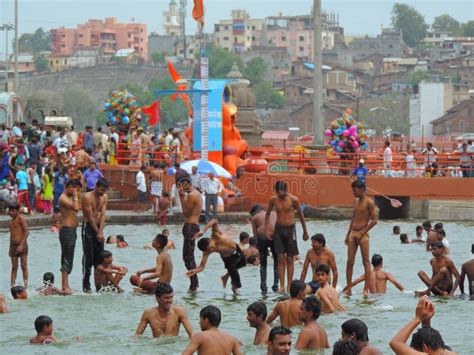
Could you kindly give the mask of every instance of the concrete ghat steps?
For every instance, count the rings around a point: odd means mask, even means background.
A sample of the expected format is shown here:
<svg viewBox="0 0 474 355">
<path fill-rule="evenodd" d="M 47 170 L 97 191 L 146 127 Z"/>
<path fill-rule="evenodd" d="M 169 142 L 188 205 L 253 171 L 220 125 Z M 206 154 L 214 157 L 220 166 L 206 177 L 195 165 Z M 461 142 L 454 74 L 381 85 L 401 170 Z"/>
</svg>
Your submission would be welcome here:
<svg viewBox="0 0 474 355">
<path fill-rule="evenodd" d="M 432 220 L 439 220 L 474 221 L 474 200 L 461 201 L 457 200 L 430 200 L 428 208 L 428 218 Z"/>
</svg>

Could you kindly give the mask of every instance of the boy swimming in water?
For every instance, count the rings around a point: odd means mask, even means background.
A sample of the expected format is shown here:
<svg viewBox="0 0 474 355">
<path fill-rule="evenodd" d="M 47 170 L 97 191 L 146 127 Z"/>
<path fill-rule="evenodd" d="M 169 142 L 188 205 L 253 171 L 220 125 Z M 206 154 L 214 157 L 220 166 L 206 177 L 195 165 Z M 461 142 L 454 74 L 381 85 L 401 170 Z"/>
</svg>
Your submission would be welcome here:
<svg viewBox="0 0 474 355">
<path fill-rule="evenodd" d="M 400 238 L 401 244 L 410 244 L 410 240 L 409 240 L 407 235 L 406 233 L 402 233 L 401 235 L 400 233 Z"/>
<path fill-rule="evenodd" d="M 43 276 L 43 282 L 44 286 L 36 290 L 41 295 L 45 296 L 54 295 L 65 295 L 65 293 L 61 290 L 55 287 L 54 286 L 54 276 L 55 275 L 50 272 L 46 272 Z"/>
<path fill-rule="evenodd" d="M 102 262 L 97 267 L 94 274 L 94 278 L 97 292 L 101 292 L 102 288 L 107 287 L 113 287 L 119 292 L 124 292 L 119 286 L 120 282 L 129 270 L 127 268 L 112 264 L 113 260 L 112 254 L 110 251 L 104 250 L 101 254 L 101 258 Z"/>
<path fill-rule="evenodd" d="M 339 295 L 335 289 L 329 283 L 330 273 L 330 269 L 328 265 L 324 264 L 321 264 L 316 267 L 316 275 L 320 285 L 320 287 L 316 293 L 316 296 L 320 299 L 321 303 L 321 313 L 333 313 L 337 311 L 346 311 L 345 307 L 340 304 L 339 299 Z"/>
<path fill-rule="evenodd" d="M 18 300 L 24 300 L 28 298 L 28 294 L 25 287 L 20 286 L 14 286 L 10 289 L 13 299 Z"/>
<path fill-rule="evenodd" d="M 30 339 L 30 344 L 50 344 L 59 342 L 57 338 L 53 334 L 53 322 L 51 318 L 45 315 L 40 315 L 42 316 L 37 317 L 34 323 L 35 329 L 37 334 L 34 338 Z"/>
<path fill-rule="evenodd" d="M 423 227 L 420 225 L 419 224 L 416 228 L 415 232 L 416 232 L 415 238 L 411 240 L 411 243 L 424 243 L 425 241 L 423 238 Z"/>
</svg>

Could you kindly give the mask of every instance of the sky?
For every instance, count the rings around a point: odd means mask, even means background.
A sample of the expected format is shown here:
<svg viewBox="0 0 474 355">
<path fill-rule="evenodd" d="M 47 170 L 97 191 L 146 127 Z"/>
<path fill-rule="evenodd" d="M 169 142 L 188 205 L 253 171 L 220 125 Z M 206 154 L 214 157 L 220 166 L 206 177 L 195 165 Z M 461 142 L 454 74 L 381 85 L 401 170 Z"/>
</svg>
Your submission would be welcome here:
<svg viewBox="0 0 474 355">
<path fill-rule="evenodd" d="M 83 23 L 92 18 L 101 19 L 108 17 L 117 17 L 120 22 L 136 22 L 148 24 L 148 32 L 163 33 L 162 20 L 162 13 L 168 8 L 169 0 L 131 0 L 127 1 L 117 0 L 58 0 L 54 1 L 36 0 L 18 0 L 19 8 L 19 33 L 29 33 L 42 26 L 45 30 L 61 27 L 73 28 L 78 24 Z M 392 7 L 396 0 L 322 0 L 323 11 L 334 12 L 339 14 L 340 23 L 345 30 L 345 35 L 375 35 L 379 33 L 382 26 L 386 27 L 390 25 Z M 236 9 L 245 9 L 252 18 L 263 18 L 281 13 L 285 15 L 294 15 L 309 14 L 312 6 L 312 0 L 204 0 L 206 15 L 206 24 L 205 31 L 213 32 L 213 24 L 222 19 L 229 19 L 231 10 Z M 462 23 L 474 19 L 474 0 L 398 0 L 414 7 L 425 16 L 425 21 L 430 24 L 435 16 L 447 13 Z M 14 0 L 0 0 L 0 24 L 14 21 Z M 187 33 L 192 34 L 196 32 L 197 27 L 191 16 L 193 0 L 187 0 Z M 5 32 L 0 32 L 0 53 L 4 53 L 5 43 Z"/>
</svg>

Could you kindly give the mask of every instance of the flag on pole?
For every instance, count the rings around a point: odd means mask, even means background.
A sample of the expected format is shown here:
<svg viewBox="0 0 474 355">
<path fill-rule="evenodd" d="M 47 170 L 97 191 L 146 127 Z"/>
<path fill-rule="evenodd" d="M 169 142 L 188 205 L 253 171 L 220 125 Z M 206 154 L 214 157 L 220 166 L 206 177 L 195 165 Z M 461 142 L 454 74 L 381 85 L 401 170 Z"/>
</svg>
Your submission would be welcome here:
<svg viewBox="0 0 474 355">
<path fill-rule="evenodd" d="M 203 28 L 204 24 L 204 11 L 203 0 L 194 0 L 194 7 L 192 13 L 193 18 L 200 23 Z"/>
<path fill-rule="evenodd" d="M 156 125 L 159 121 L 160 123 L 160 100 L 157 100 L 152 104 L 146 107 L 142 107 L 142 112 L 146 115 L 150 116 L 150 120 L 149 122 L 151 126 Z"/>
</svg>

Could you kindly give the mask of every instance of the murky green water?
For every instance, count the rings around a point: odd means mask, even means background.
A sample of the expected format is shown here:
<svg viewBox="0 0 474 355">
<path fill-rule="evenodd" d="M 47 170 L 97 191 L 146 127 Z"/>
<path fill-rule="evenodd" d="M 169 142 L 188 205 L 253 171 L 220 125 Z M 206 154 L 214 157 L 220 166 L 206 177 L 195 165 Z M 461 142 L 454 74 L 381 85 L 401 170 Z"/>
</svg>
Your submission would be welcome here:
<svg viewBox="0 0 474 355">
<path fill-rule="evenodd" d="M 141 340 L 133 337 L 143 309 L 157 305 L 153 296 L 134 295 L 127 279 L 123 285 L 126 294 L 114 295 L 85 295 L 81 293 L 81 268 L 82 246 L 78 239 L 74 268 L 71 278 L 71 286 L 78 292 L 70 297 L 41 297 L 30 291 L 30 299 L 22 302 L 12 300 L 8 290 L 10 269 L 10 260 L 8 256 L 8 236 L 3 232 L 0 241 L 0 264 L 1 270 L 0 291 L 7 295 L 9 313 L 0 317 L 0 349 L 2 354 L 24 353 L 73 354 L 97 353 L 108 354 L 128 353 L 133 354 L 149 353 L 176 354 L 183 350 L 187 343 L 186 332 L 182 329 L 179 338 L 153 339 L 148 328 Z M 265 349 L 252 346 L 254 330 L 249 327 L 245 318 L 247 305 L 256 300 L 265 300 L 270 312 L 279 295 L 271 293 L 264 297 L 260 294 L 258 267 L 247 267 L 241 271 L 243 287 L 239 296 L 234 298 L 230 289 L 223 290 L 218 277 L 224 272 L 222 262 L 218 256 L 211 257 L 206 270 L 200 274 L 200 290 L 195 296 L 187 293 L 188 281 L 184 276 L 184 266 L 181 260 L 181 239 L 180 226 L 170 226 L 171 236 L 177 245 L 177 250 L 171 252 L 174 264 L 173 286 L 175 290 L 175 303 L 186 307 L 193 326 L 198 331 L 198 313 L 203 306 L 211 304 L 219 306 L 223 314 L 222 329 L 233 334 L 245 344 L 243 350 L 248 354 L 265 354 Z M 413 296 L 401 293 L 391 286 L 385 296 L 372 297 L 367 301 L 362 300 L 361 287 L 356 287 L 354 297 L 342 301 L 349 312 L 321 317 L 319 321 L 328 332 L 330 343 L 334 343 L 340 336 L 340 324 L 349 318 L 358 317 L 368 323 L 370 342 L 379 347 L 385 355 L 391 353 L 388 342 L 401 326 L 412 318 L 417 300 Z M 398 239 L 390 234 L 393 223 L 381 222 L 371 233 L 371 253 L 377 252 L 383 255 L 385 267 L 409 290 L 423 288 L 416 275 L 421 268 L 428 272 L 430 255 L 422 245 L 401 245 Z M 472 354 L 474 347 L 474 302 L 456 298 L 452 299 L 434 299 L 437 312 L 432 325 L 441 331 L 446 343 L 460 354 Z M 131 246 L 127 249 L 118 249 L 113 246 L 108 247 L 114 254 L 114 263 L 128 267 L 130 273 L 154 265 L 156 252 L 144 249 L 143 244 L 149 243 L 159 229 L 153 225 L 136 225 L 112 226 L 106 227 L 106 235 L 123 233 Z M 45 229 L 31 231 L 29 264 L 31 289 L 40 288 L 43 272 L 53 271 L 59 284 L 59 271 L 60 251 L 58 236 Z M 310 235 L 320 231 L 326 236 L 329 246 L 335 253 L 340 275 L 339 285 L 343 286 L 345 278 L 346 249 L 343 242 L 348 222 L 309 222 Z M 474 240 L 474 229 L 472 225 L 447 223 L 445 228 L 451 247 L 451 255 L 457 267 L 470 258 L 471 244 Z M 54 319 L 55 335 L 63 342 L 58 345 L 44 347 L 32 346 L 27 343 L 35 333 L 33 324 L 35 317 L 45 313 Z M 238 226 L 223 226 L 235 238 L 242 229 L 250 232 L 250 225 Z M 413 237 L 415 223 L 398 223 L 403 231 Z M 311 243 L 298 241 L 303 259 Z M 354 275 L 358 277 L 362 270 L 359 254 Z M 82 336 L 82 342 L 72 341 L 74 336 Z M 297 265 L 295 273 L 298 277 L 302 265 Z M 294 341 L 299 330 L 294 328 Z"/>
</svg>

